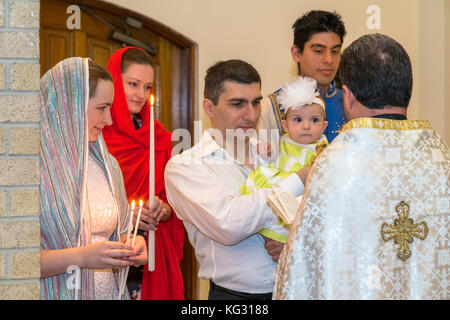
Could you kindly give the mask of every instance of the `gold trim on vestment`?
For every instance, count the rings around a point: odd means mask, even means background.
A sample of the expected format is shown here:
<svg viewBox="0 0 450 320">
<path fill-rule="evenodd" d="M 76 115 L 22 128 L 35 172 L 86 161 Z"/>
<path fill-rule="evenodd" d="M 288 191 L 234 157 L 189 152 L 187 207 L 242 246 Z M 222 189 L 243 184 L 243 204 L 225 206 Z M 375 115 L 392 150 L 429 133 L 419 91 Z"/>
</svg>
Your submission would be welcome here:
<svg viewBox="0 0 450 320">
<path fill-rule="evenodd" d="M 324 97 L 328 99 L 334 97 L 337 93 L 338 92 L 336 87 L 335 89 L 332 93 L 326 92 L 328 93 L 325 93 Z"/>
<path fill-rule="evenodd" d="M 340 132 L 344 132 L 351 129 L 358 128 L 371 128 L 375 129 L 396 130 L 408 130 L 429 129 L 433 129 L 429 121 L 423 120 L 398 120 L 379 118 L 358 118 L 350 121 L 345 124 Z"/>
</svg>

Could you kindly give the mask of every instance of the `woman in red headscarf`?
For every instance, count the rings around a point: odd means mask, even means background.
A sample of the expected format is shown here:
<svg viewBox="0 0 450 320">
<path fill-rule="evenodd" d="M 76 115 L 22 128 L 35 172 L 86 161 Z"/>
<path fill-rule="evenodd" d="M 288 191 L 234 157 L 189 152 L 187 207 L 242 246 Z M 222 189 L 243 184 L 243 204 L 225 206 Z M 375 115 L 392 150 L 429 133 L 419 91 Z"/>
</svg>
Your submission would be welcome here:
<svg viewBox="0 0 450 320">
<path fill-rule="evenodd" d="M 127 196 L 129 201 L 149 198 L 149 159 L 150 113 L 149 98 L 153 84 L 154 67 L 152 59 L 144 50 L 133 47 L 128 47 L 117 50 L 110 58 L 107 67 L 114 79 L 114 102 L 111 108 L 111 114 L 113 125 L 104 127 L 103 134 L 109 151 L 117 160 L 123 173 Z M 139 298 L 143 300 L 176 299 L 184 299 L 184 289 L 180 266 L 183 253 L 184 233 L 183 225 L 173 212 L 167 201 L 164 182 L 164 170 L 167 162 L 171 156 L 171 133 L 167 131 L 161 123 L 156 120 L 154 122 L 155 134 L 155 201 L 153 206 L 142 210 L 139 228 L 141 233 L 151 230 L 155 230 L 155 270 L 149 273 L 147 264 L 142 270 L 130 270 L 128 285 L 132 297 Z M 142 284 L 140 295 L 138 285 L 141 280 Z"/>
</svg>

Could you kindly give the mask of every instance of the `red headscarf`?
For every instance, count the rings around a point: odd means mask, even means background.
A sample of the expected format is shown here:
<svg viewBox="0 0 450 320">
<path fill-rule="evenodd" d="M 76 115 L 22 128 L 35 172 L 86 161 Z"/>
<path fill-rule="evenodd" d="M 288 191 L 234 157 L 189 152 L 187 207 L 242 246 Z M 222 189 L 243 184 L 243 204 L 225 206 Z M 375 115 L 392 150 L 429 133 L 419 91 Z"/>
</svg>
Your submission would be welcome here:
<svg viewBox="0 0 450 320">
<path fill-rule="evenodd" d="M 114 80 L 114 102 L 111 108 L 111 113 L 113 124 L 103 129 L 103 135 L 110 153 L 117 159 L 123 174 L 128 200 L 148 199 L 149 193 L 149 151 L 150 129 L 150 110 L 148 100 L 144 105 L 140 113 L 142 121 L 142 127 L 136 130 L 132 122 L 124 90 L 121 71 L 122 57 L 125 52 L 131 48 L 142 50 L 134 47 L 127 47 L 118 50 L 111 56 L 107 66 Z M 153 299 L 184 299 L 184 288 L 179 264 L 183 254 L 184 230 L 181 222 L 174 213 L 167 222 L 160 222 L 155 233 L 155 271 L 149 273 L 147 264 L 144 268 L 144 272 L 141 296 L 142 300 Z M 171 133 L 167 131 L 161 123 L 155 120 L 154 124 L 155 130 L 155 193 L 159 198 L 167 203 L 164 181 L 164 168 L 171 155 Z"/>
</svg>

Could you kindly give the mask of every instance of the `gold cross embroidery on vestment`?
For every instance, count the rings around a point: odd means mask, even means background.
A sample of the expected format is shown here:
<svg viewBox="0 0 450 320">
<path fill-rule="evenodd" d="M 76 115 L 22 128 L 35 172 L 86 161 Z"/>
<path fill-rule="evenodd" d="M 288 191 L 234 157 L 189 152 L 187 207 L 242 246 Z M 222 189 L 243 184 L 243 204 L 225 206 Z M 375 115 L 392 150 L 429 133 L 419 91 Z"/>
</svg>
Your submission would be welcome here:
<svg viewBox="0 0 450 320">
<path fill-rule="evenodd" d="M 397 257 L 403 261 L 407 260 L 411 255 L 411 251 L 408 243 L 412 243 L 415 237 L 419 238 L 423 240 L 427 237 L 429 230 L 427 224 L 423 221 L 414 225 L 413 219 L 409 218 L 409 213 L 410 207 L 408 203 L 402 201 L 396 205 L 395 209 L 399 218 L 394 220 L 394 224 L 383 223 L 381 227 L 381 233 L 382 239 L 386 242 L 394 238 L 394 243 L 399 245 L 397 253 Z"/>
</svg>

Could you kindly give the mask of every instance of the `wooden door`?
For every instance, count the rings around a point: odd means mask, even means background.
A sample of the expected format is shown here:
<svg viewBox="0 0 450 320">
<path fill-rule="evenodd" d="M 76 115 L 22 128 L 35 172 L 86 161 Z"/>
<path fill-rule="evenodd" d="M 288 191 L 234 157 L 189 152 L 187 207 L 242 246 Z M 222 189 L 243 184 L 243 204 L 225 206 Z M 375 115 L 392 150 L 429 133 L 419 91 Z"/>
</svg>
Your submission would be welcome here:
<svg viewBox="0 0 450 320">
<path fill-rule="evenodd" d="M 194 114 L 194 70 L 195 45 L 187 39 L 147 17 L 141 15 L 130 10 L 118 7 L 102 1 L 74 0 L 69 1 L 61 0 L 40 0 L 40 53 L 41 75 L 60 61 L 71 56 L 89 57 L 101 65 L 106 66 L 110 55 L 126 44 L 111 40 L 109 36 L 112 30 L 118 30 L 122 33 L 140 41 L 153 45 L 156 50 L 154 57 L 155 63 L 155 76 L 154 91 L 156 100 L 155 105 L 155 117 L 164 124 L 167 130 L 172 131 L 178 128 L 186 128 L 192 133 Z M 197 269 L 195 255 L 186 235 L 185 239 L 184 256 L 181 265 L 185 288 L 186 299 L 196 299 Z M 67 13 L 67 8 L 75 4 L 80 10 L 80 27 L 69 30 L 67 21 L 72 12 Z M 136 19 L 142 23 L 142 27 L 138 29 L 126 23 L 126 17 Z"/>
</svg>

